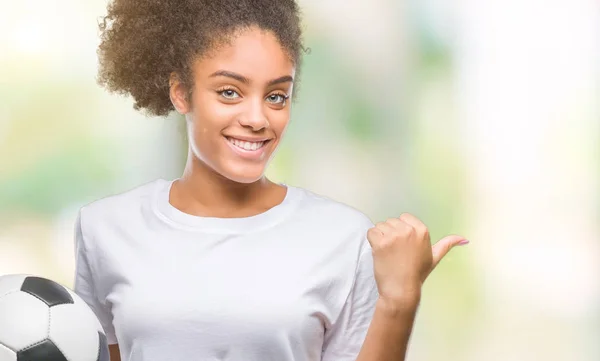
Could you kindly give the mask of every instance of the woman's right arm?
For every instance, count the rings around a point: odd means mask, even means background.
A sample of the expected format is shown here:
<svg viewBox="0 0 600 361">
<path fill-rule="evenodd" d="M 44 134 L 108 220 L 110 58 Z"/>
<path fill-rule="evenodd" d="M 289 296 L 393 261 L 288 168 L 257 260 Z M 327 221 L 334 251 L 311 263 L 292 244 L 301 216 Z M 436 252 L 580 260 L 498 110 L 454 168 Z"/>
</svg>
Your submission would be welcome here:
<svg viewBox="0 0 600 361">
<path fill-rule="evenodd" d="M 96 316 L 102 328 L 105 333 L 109 348 L 110 361 L 120 361 L 119 348 L 116 342 L 115 330 L 112 324 L 112 316 L 110 311 L 102 301 L 98 297 L 98 286 L 95 281 L 97 280 L 92 269 L 92 261 L 94 254 L 89 252 L 94 247 L 87 248 L 83 218 L 82 216 L 83 210 L 80 210 L 75 226 L 75 275 L 73 291 L 89 306 Z"/>
<path fill-rule="evenodd" d="M 109 345 L 109 349 L 110 361 L 121 361 L 120 355 L 120 351 L 119 346 L 118 344 L 111 344 L 113 345 Z"/>
</svg>

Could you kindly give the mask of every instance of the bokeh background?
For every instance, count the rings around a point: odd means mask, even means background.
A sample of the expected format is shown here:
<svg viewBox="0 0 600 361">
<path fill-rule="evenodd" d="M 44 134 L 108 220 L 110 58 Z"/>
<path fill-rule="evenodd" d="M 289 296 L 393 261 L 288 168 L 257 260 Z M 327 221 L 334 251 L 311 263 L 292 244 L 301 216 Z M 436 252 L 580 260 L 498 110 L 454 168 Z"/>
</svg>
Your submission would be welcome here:
<svg viewBox="0 0 600 361">
<path fill-rule="evenodd" d="M 453 251 L 428 280 L 410 349 L 409 360 L 522 361 L 600 361 L 600 225 L 600 2 L 593 0 L 304 0 L 307 53 L 300 96 L 294 107 L 291 128 L 268 172 L 274 180 L 310 189 L 359 208 L 376 221 L 405 212 L 416 214 L 428 225 L 435 240 L 449 233 L 464 234 L 472 244 Z M 78 207 L 99 198 L 126 190 L 153 179 L 179 177 L 185 158 L 185 136 L 180 117 L 148 118 L 133 111 L 131 99 L 109 94 L 96 85 L 97 20 L 105 13 L 106 0 L 1 0 L 0 13 L 0 273 L 33 273 L 73 285 L 73 225 Z"/>
</svg>

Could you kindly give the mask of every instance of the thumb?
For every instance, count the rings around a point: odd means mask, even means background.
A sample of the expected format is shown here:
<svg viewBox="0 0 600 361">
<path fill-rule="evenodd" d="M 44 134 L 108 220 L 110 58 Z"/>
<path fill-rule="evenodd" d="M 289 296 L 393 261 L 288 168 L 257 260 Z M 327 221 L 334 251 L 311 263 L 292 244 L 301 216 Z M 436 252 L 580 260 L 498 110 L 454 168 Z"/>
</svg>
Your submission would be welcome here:
<svg viewBox="0 0 600 361">
<path fill-rule="evenodd" d="M 436 243 L 432 246 L 433 260 L 433 268 L 435 268 L 444 256 L 454 247 L 460 245 L 464 245 L 470 242 L 463 237 L 456 235 L 451 235 L 443 238 Z"/>
</svg>

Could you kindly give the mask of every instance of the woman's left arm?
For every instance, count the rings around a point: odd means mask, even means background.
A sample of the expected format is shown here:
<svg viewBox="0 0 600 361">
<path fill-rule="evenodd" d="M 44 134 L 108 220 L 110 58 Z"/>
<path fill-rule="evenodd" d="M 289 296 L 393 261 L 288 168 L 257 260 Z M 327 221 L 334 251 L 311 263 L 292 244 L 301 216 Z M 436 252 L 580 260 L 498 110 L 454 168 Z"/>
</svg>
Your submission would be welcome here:
<svg viewBox="0 0 600 361">
<path fill-rule="evenodd" d="M 373 254 L 374 273 L 379 295 L 371 322 L 356 361 L 404 361 L 417 310 L 421 295 L 421 287 L 427 277 L 440 261 L 454 246 L 469 243 L 462 237 L 453 235 L 444 238 L 431 247 L 429 232 L 422 222 L 410 214 L 403 214 L 402 216 L 379 223 L 368 231 L 368 238 Z"/>
<path fill-rule="evenodd" d="M 383 300 L 379 299 L 377 303 L 374 314 L 365 339 L 356 361 L 404 361 L 417 310 L 418 301 L 407 299 L 405 303 L 401 305 L 388 304 Z"/>
</svg>

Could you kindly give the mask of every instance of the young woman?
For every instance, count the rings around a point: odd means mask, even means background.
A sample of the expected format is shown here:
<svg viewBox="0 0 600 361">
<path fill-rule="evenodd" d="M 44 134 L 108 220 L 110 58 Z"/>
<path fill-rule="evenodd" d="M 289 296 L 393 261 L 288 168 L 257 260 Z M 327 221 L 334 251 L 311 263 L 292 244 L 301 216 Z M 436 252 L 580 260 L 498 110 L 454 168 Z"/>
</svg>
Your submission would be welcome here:
<svg viewBox="0 0 600 361">
<path fill-rule="evenodd" d="M 292 0 L 112 0 L 102 27 L 99 80 L 108 90 L 132 95 L 137 109 L 161 116 L 176 111 L 185 116 L 189 138 L 188 160 L 182 176 L 175 180 L 157 180 L 124 193 L 104 198 L 82 208 L 77 222 L 75 291 L 92 307 L 105 329 L 112 360 L 145 361 L 220 360 L 243 361 L 403 361 L 424 279 L 451 247 L 468 242 L 459 236 L 448 236 L 431 248 L 426 226 L 408 213 L 374 225 L 366 216 L 352 208 L 300 188 L 273 182 L 264 177 L 265 169 L 283 136 L 290 118 L 291 101 L 301 62 L 302 42 L 298 5 Z"/>
</svg>

